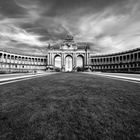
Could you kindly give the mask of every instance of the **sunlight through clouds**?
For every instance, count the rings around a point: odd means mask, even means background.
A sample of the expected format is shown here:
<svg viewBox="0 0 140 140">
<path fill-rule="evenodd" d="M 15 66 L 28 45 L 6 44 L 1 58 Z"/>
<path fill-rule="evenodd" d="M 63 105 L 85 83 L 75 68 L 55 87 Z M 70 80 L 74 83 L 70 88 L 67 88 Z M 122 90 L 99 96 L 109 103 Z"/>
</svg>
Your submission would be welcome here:
<svg viewBox="0 0 140 140">
<path fill-rule="evenodd" d="M 43 46 L 47 44 L 43 44 L 40 40 L 39 42 L 39 36 L 29 33 L 22 29 L 8 25 L 0 25 L 1 32 L 0 33 L 0 37 L 5 39 L 6 41 L 6 39 L 10 41 L 12 40 L 17 42 L 18 43 L 23 43 L 29 45 L 30 45 L 33 46 L 31 45 Z"/>
</svg>

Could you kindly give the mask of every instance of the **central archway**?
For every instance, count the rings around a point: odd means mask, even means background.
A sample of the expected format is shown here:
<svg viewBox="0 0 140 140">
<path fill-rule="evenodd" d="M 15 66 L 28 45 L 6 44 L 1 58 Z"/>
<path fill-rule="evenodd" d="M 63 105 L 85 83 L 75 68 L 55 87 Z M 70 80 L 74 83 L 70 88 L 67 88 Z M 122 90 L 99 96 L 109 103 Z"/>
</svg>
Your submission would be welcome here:
<svg viewBox="0 0 140 140">
<path fill-rule="evenodd" d="M 65 62 L 65 71 L 72 71 L 73 70 L 73 66 L 72 57 L 68 55 L 67 57 L 66 55 Z"/>
<path fill-rule="evenodd" d="M 54 64 L 55 68 L 60 68 L 61 70 L 61 56 L 58 55 L 54 57 Z"/>
</svg>

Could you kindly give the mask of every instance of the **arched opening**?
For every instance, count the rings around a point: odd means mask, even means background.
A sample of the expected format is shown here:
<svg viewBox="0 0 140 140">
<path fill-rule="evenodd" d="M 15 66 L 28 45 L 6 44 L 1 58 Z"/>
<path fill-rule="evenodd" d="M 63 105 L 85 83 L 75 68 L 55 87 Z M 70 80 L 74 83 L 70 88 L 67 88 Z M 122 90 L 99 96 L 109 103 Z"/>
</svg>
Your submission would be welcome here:
<svg viewBox="0 0 140 140">
<path fill-rule="evenodd" d="M 54 57 L 54 64 L 55 68 L 60 68 L 61 70 L 61 56 L 58 55 Z"/>
<path fill-rule="evenodd" d="M 66 55 L 65 62 L 65 71 L 72 71 L 73 70 L 73 66 L 72 57 L 68 55 L 67 57 Z"/>
<path fill-rule="evenodd" d="M 77 67 L 83 67 L 84 65 L 84 61 L 83 56 L 79 55 L 78 57 L 77 55 Z"/>
</svg>

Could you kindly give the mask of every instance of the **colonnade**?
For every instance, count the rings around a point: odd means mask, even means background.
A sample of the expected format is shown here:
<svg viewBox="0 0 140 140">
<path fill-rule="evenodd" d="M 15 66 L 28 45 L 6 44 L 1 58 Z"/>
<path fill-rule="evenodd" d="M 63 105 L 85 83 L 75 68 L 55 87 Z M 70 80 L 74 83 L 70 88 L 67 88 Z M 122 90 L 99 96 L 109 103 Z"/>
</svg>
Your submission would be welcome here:
<svg viewBox="0 0 140 140">
<path fill-rule="evenodd" d="M 18 71 L 22 72 L 26 72 L 38 70 L 44 70 L 46 69 L 47 61 L 47 57 L 45 56 L 29 56 L 16 54 L 10 53 L 4 51 L 0 51 L 0 71 L 18 72 Z"/>
<path fill-rule="evenodd" d="M 109 71 L 107 70 L 114 71 L 140 71 L 140 48 L 132 50 L 130 50 L 125 52 L 112 54 L 106 55 L 91 56 L 90 61 L 91 59 L 91 66 L 93 71 Z"/>
<path fill-rule="evenodd" d="M 62 68 L 65 67 L 65 60 L 66 56 L 71 56 L 72 58 L 73 67 L 75 67 L 77 66 L 76 62 L 78 62 L 76 60 L 78 56 L 82 56 L 83 58 L 83 62 L 84 66 L 91 66 L 92 71 L 114 71 L 119 72 L 136 71 L 140 72 L 140 48 L 138 48 L 136 49 L 131 50 L 124 52 L 111 54 L 105 55 L 91 55 L 90 52 L 80 51 L 70 52 L 72 51 L 55 51 L 53 50 L 49 52 L 48 53 L 46 56 L 32 56 L 16 54 L 3 51 L 0 51 L 0 72 L 4 71 L 13 72 L 26 72 L 42 70 L 44 71 L 48 68 L 54 68 L 54 60 L 57 55 L 61 57 L 61 62 Z"/>
</svg>

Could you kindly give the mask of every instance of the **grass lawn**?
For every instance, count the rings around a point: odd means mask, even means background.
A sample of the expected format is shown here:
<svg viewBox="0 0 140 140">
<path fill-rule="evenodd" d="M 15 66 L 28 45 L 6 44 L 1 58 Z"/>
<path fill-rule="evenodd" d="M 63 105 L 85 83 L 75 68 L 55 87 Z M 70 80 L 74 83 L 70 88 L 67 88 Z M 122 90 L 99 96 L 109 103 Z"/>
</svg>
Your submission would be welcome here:
<svg viewBox="0 0 140 140">
<path fill-rule="evenodd" d="M 50 75 L 25 81 L 0 86 L 0 140 L 134 140 L 140 140 L 140 85 L 138 84 L 105 78 L 93 75 L 89 75 L 78 73 L 57 73 L 59 74 Z"/>
</svg>

